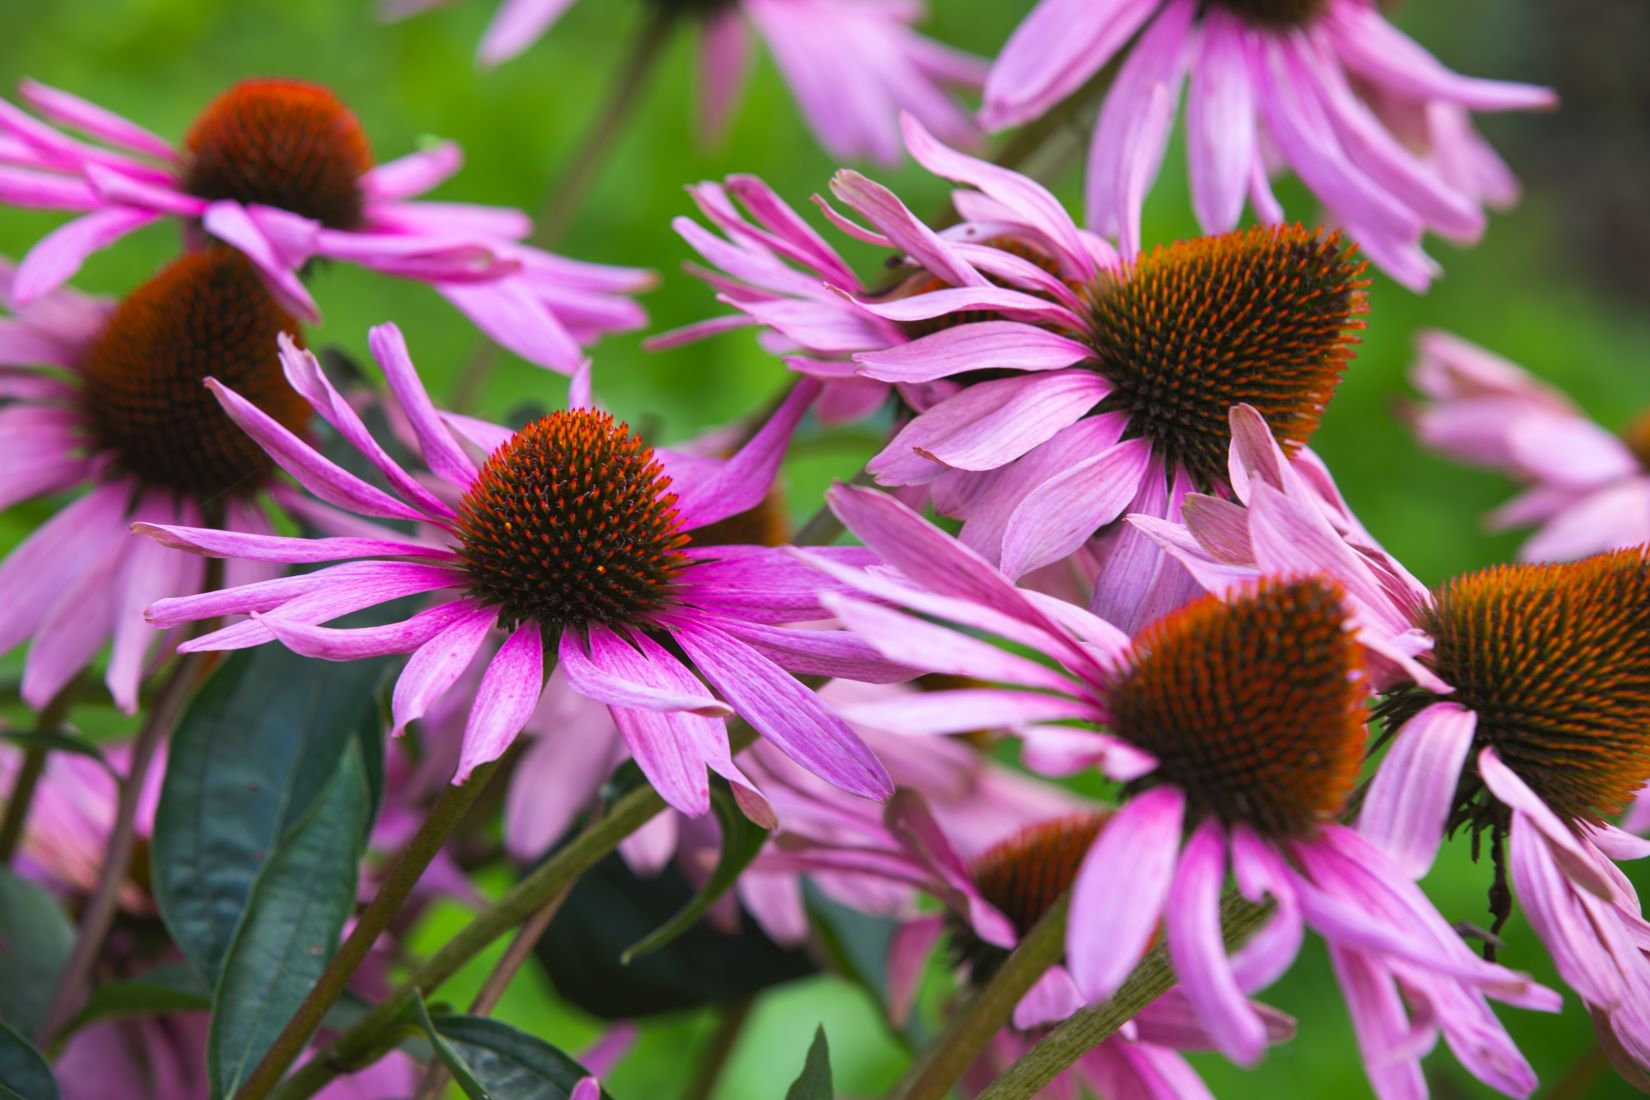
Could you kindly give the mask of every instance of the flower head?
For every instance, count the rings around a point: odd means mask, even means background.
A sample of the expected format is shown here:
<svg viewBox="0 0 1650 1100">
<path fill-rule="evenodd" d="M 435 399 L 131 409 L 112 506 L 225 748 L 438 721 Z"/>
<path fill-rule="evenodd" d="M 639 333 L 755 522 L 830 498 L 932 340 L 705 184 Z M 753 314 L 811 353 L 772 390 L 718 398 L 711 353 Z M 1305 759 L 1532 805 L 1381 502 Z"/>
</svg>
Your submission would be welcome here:
<svg viewBox="0 0 1650 1100">
<path fill-rule="evenodd" d="M 196 524 L 209 515 L 232 530 L 257 534 L 270 531 L 265 505 L 288 500 L 273 463 L 214 402 L 201 383 L 215 373 L 243 389 L 251 406 L 293 434 L 307 431 L 309 407 L 285 381 L 274 354 L 278 338 L 298 328 L 243 255 L 222 244 L 183 255 L 117 303 L 96 302 L 63 289 L 19 307 L 8 268 L 0 296 L 14 316 L 0 322 L 6 340 L 0 363 L 0 390 L 13 400 L 0 414 L 7 425 L 0 506 L 83 488 L 84 492 L 26 538 L 0 564 L 0 581 L 13 595 L 0 612 L 0 651 L 33 639 L 24 667 L 23 696 L 32 706 L 42 706 L 110 642 L 106 682 L 118 706 L 133 711 L 157 634 L 143 622 L 142 609 L 153 600 L 199 592 L 205 577 L 201 566 L 124 534 L 133 520 Z M 241 564 L 227 575 L 236 584 L 268 576 L 268 566 Z"/>
<path fill-rule="evenodd" d="M 978 88 L 985 79 L 986 62 L 918 34 L 912 27 L 923 15 L 923 4 L 880 0 L 653 0 L 662 17 L 695 19 L 699 24 L 701 77 L 699 108 L 701 135 L 714 140 L 725 131 L 749 67 L 752 29 L 766 43 L 819 143 L 833 156 L 893 162 L 900 156 L 896 120 L 901 109 L 911 111 L 953 141 L 969 140 L 977 131 L 951 91 Z M 480 63 L 493 67 L 522 53 L 549 30 L 572 0 L 503 0 L 477 51 Z M 381 0 L 380 8 L 389 18 L 401 17 L 451 0 Z"/>
<path fill-rule="evenodd" d="M 1540 529 L 1520 549 L 1520 556 L 1531 561 L 1569 559 L 1650 541 L 1650 453 L 1644 419 L 1633 421 L 1619 437 L 1592 421 L 1565 396 L 1508 361 L 1444 332 L 1423 333 L 1411 379 L 1429 400 L 1410 410 L 1410 423 L 1425 445 L 1456 459 L 1500 470 L 1527 486 L 1526 491 L 1488 517 L 1495 529 L 1534 524 Z"/>
<path fill-rule="evenodd" d="M 191 238 L 224 241 L 247 255 L 289 311 L 307 322 L 320 314 L 301 278 L 317 258 L 359 264 L 374 271 L 429 283 L 502 346 L 539 365 L 570 373 L 582 358 L 580 347 L 604 333 L 640 327 L 644 315 L 626 296 L 650 284 L 647 272 L 577 263 L 522 243 L 532 226 L 520 212 L 472 205 L 410 202 L 457 172 L 462 157 L 455 145 L 440 145 L 389 163 L 376 164 L 359 121 L 333 93 L 321 86 L 287 79 L 253 79 L 232 86 L 203 110 L 178 147 L 125 119 L 63 91 L 26 80 L 20 97 L 52 123 L 87 134 L 104 145 L 83 144 L 9 103 L 0 102 L 0 127 L 13 168 L 0 181 L 0 201 L 28 208 L 74 211 L 81 215 L 42 239 L 19 265 L 12 290 L 18 305 L 34 301 L 69 279 L 90 254 L 161 218 L 181 218 Z"/>
<path fill-rule="evenodd" d="M 374 537 L 248 538 L 207 528 L 141 523 L 137 529 L 170 546 L 201 554 L 290 563 L 344 562 L 279 581 L 153 605 L 149 620 L 161 626 L 229 614 L 252 616 L 187 643 L 187 649 L 228 649 L 278 640 L 300 653 L 335 660 L 411 652 L 392 697 L 395 731 L 424 715 L 479 659 L 485 664 L 464 729 L 456 779 L 502 754 L 531 719 L 544 691 L 547 651 L 574 692 L 607 705 L 631 755 L 669 803 L 692 816 L 709 809 L 708 767 L 746 791 L 746 809 L 765 820 L 768 812 L 731 758 L 722 719 L 737 713 L 797 762 L 850 793 L 881 799 L 890 791 L 885 771 L 865 746 L 793 673 L 897 679 L 908 673 L 840 633 L 785 625 L 827 618 L 812 573 L 768 546 L 687 546 L 692 531 L 758 505 L 768 491 L 790 435 L 818 390 L 801 383 L 731 460 L 650 450 L 623 424 L 588 405 L 588 373 L 576 380 L 573 407 L 546 415 L 516 432 L 434 409 L 395 326 L 381 326 L 370 340 L 433 481 L 413 476 L 377 442 L 309 355 L 288 342 L 280 355 L 287 378 L 322 418 L 373 465 L 386 489 L 340 468 L 226 385 L 211 385 L 226 411 L 317 498 L 362 515 L 412 521 L 425 533 Z M 427 596 L 427 606 L 403 621 L 368 627 L 322 626 L 353 611 L 412 595 Z M 864 562 L 868 555 L 850 549 L 837 556 Z"/>
<path fill-rule="evenodd" d="M 1084 5 L 1042 0 L 1011 36 L 987 77 L 982 120 L 993 129 L 1025 123 L 1043 115 L 1129 47 L 1106 96 L 1091 147 L 1086 191 L 1088 223 L 1132 249 L 1139 243 L 1141 208 L 1162 160 L 1184 86 L 1187 103 L 1187 142 L 1194 209 L 1206 233 L 1226 232 L 1237 226 L 1247 202 L 1263 222 L 1285 219 L 1268 179 L 1278 160 L 1294 171 L 1374 260 L 1400 282 L 1419 290 L 1437 273 L 1420 245 L 1424 232 L 1470 242 L 1483 231 L 1483 201 L 1510 201 L 1515 192 L 1506 169 L 1471 128 L 1469 112 L 1540 109 L 1555 102 L 1549 89 L 1457 76 L 1392 26 L 1373 0 L 1172 0 L 1166 3 L 1106 0 Z"/>
<path fill-rule="evenodd" d="M 1419 1036 L 1442 1036 L 1476 1077 L 1512 1093 L 1533 1088 L 1533 1074 L 1487 1007 L 1486 997 L 1543 1010 L 1557 1009 L 1557 998 L 1528 979 L 1476 958 L 1398 866 L 1342 823 L 1364 739 L 1361 702 L 1369 694 L 1352 610 L 1334 583 L 1319 576 L 1263 581 L 1226 597 L 1195 602 L 1132 639 L 1076 607 L 1025 591 L 890 497 L 838 487 L 831 500 L 846 524 L 903 576 L 861 573 L 819 560 L 815 565 L 875 598 L 994 636 L 1043 658 L 1037 661 L 877 604 L 835 595 L 826 599 L 844 623 L 886 653 L 899 649 L 923 667 L 995 680 L 1009 686 L 944 693 L 911 717 L 909 729 L 933 733 L 989 716 L 1021 734 L 1030 766 L 1059 775 L 1093 766 L 1129 785 L 1129 795 L 1088 849 L 1073 885 L 1066 958 L 1077 989 L 1090 1001 L 1111 997 L 1161 930 L 1191 1009 L 1221 1051 L 1238 1061 L 1253 1062 L 1266 1047 L 1266 1024 L 1245 997 L 1290 966 L 1307 925 L 1328 941 L 1377 1092 L 1391 1097 L 1419 1087 Z M 1220 893 L 1229 871 L 1252 903 L 1269 898 L 1277 911 L 1251 944 L 1229 957 L 1220 929 Z"/>
</svg>

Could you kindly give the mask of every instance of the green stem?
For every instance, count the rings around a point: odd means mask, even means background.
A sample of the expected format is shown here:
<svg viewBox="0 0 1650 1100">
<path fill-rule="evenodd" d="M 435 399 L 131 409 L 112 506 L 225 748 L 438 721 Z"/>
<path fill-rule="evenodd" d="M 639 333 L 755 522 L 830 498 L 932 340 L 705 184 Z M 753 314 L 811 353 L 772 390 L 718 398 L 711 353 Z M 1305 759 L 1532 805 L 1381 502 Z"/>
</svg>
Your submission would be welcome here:
<svg viewBox="0 0 1650 1100">
<path fill-rule="evenodd" d="M 397 915 L 431 861 L 461 823 L 497 768 L 496 761 L 478 767 L 463 785 L 447 785 L 416 832 L 392 862 L 374 898 L 362 912 L 350 934 L 266 1054 L 236 1094 L 238 1100 L 255 1100 L 268 1094 L 299 1055 L 380 937 Z"/>
<path fill-rule="evenodd" d="M 683 1100 L 712 1100 L 716 1087 L 744 1029 L 754 1003 L 754 998 L 746 997 L 724 1007 L 717 1028 L 703 1054 L 694 1080 Z"/>
<path fill-rule="evenodd" d="M 577 837 L 485 909 L 432 956 L 419 965 L 383 1001 L 271 1094 L 273 1100 L 303 1100 L 340 1075 L 368 1065 L 394 1044 L 390 1035 L 414 992 L 431 993 L 506 931 L 526 920 L 665 808 L 665 803 L 651 787 L 634 788 L 616 801 L 600 821 Z M 736 755 L 755 740 L 755 733 L 746 727 L 730 735 L 730 747 Z M 255 1100 L 266 1093 L 243 1093 L 236 1100 Z"/>
<path fill-rule="evenodd" d="M 96 886 L 84 909 L 73 948 L 61 972 L 50 1006 L 35 1037 L 42 1048 L 71 1020 L 117 912 L 120 889 L 126 879 L 135 847 L 137 808 L 145 786 L 147 774 L 162 742 L 169 734 L 214 654 L 190 653 L 177 659 L 134 741 L 127 774 L 120 782 L 113 827 L 106 844 Z"/>
<path fill-rule="evenodd" d="M 0 867 L 8 866 L 22 840 L 26 823 L 39 782 L 44 772 L 50 750 L 42 745 L 31 745 L 26 752 L 5 804 L 4 816 L 0 820 Z M 79 688 L 82 676 L 76 675 L 50 700 L 37 716 L 36 731 L 49 734 L 60 732 Z"/>
<path fill-rule="evenodd" d="M 566 160 L 567 167 L 556 186 L 547 193 L 529 243 L 548 249 L 560 241 L 615 146 L 627 117 L 639 104 L 650 77 L 676 23 L 668 5 L 661 5 L 637 38 L 606 103 Z M 454 385 L 447 406 L 458 412 L 471 408 L 502 352 L 497 345 L 486 339 L 477 348 Z"/>
<path fill-rule="evenodd" d="M 962 1012 L 953 1018 L 942 1036 L 925 1050 L 893 1093 L 897 1100 L 942 1100 L 993 1038 L 1011 1019 L 1015 1007 L 1049 968 L 1063 957 L 1069 898 L 1068 893 L 1053 904 Z"/>
<path fill-rule="evenodd" d="M 978 1100 L 1023 1100 L 1040 1095 L 1040 1091 L 1084 1054 L 1101 1043 L 1175 985 L 1175 977 L 1165 949 L 1161 945 L 1146 956 L 1113 997 L 1105 1003 L 1084 1008 L 1052 1029 L 1031 1049 L 981 1093 Z M 1252 905 L 1229 894 L 1223 904 L 1222 931 L 1229 948 L 1246 940 L 1272 912 L 1270 905 Z"/>
</svg>

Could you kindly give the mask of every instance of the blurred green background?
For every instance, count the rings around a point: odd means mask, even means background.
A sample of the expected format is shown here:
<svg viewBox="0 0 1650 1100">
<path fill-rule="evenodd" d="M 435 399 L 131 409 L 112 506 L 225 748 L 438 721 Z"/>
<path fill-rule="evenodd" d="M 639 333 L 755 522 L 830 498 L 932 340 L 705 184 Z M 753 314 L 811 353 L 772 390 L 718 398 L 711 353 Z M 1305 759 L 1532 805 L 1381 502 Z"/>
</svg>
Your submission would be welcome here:
<svg viewBox="0 0 1650 1100">
<path fill-rule="evenodd" d="M 1449 64 L 1473 74 L 1555 82 L 1567 104 L 1554 116 L 1488 119 L 1485 128 L 1531 187 L 1517 211 L 1493 218 L 1485 242 L 1470 251 L 1436 245 L 1447 276 L 1425 297 L 1377 279 L 1365 344 L 1315 442 L 1366 525 L 1427 582 L 1510 555 L 1518 536 L 1486 537 L 1479 518 L 1511 491 L 1497 476 L 1454 467 L 1420 451 L 1392 417 L 1417 329 L 1441 325 L 1513 358 L 1565 388 L 1607 425 L 1620 426 L 1650 403 L 1650 319 L 1646 318 L 1648 82 L 1640 56 L 1650 25 L 1642 0 L 1458 0 L 1399 6 L 1393 17 Z M 471 0 L 394 27 L 375 23 L 367 0 L 5 0 L 0 5 L 0 84 L 29 75 L 109 106 L 170 137 L 180 136 L 197 110 L 232 81 L 252 75 L 294 75 L 328 84 L 359 113 L 381 160 L 402 154 L 428 134 L 461 141 L 468 164 L 436 197 L 536 208 L 607 92 L 649 6 L 630 0 L 577 2 L 547 40 L 494 73 L 477 72 L 471 56 L 494 3 Z M 707 150 L 692 132 L 694 57 L 688 35 L 679 35 L 559 251 L 578 258 L 654 267 L 662 281 L 645 299 L 655 332 L 721 313 L 707 288 L 678 270 L 688 253 L 668 224 L 691 209 L 681 185 L 738 171 L 758 173 L 800 208 L 837 166 L 814 146 L 770 61 L 761 58 L 726 143 Z M 616 411 L 668 442 L 751 411 L 786 382 L 784 369 L 742 332 L 685 349 L 646 355 L 636 334 L 607 339 L 595 350 L 597 390 Z M 827 1026 L 840 1092 L 873 1095 L 897 1077 L 904 1059 L 864 995 L 842 981 L 814 978 L 767 996 L 752 1017 L 718 1095 L 734 1100 L 773 1099 L 797 1072 L 816 1022 Z M 1300 965 L 1266 999 L 1302 1019 L 1302 1036 L 1249 1073 L 1199 1058 L 1218 1096 L 1361 1096 L 1369 1090 L 1323 953 L 1310 946 Z M 425 288 L 335 266 L 314 287 L 327 321 L 311 342 L 338 344 L 363 357 L 369 324 L 397 320 L 434 392 L 448 392 L 479 341 L 470 325 Z M 715 1019 L 699 1012 L 649 1026 L 638 1050 L 608 1081 L 617 1097 L 669 1097 L 679 1092 Z M 1592 1030 L 1572 1001 L 1561 1019 L 1504 1013 L 1548 1089 L 1589 1056 Z M 830 478 L 849 476 L 876 442 L 862 433 L 827 438 L 816 432 L 802 440 L 788 483 L 797 512 L 811 511 Z M 930 32 L 946 42 L 991 55 L 1031 1 L 935 0 Z M 557 1004 L 543 973 L 519 979 L 499 1014 L 572 1050 L 599 1032 L 596 1024 Z M 78 286 L 118 294 L 162 264 L 176 246 L 175 229 L 153 229 L 90 262 Z M 1428 883 L 1450 919 L 1482 920 L 1487 873 L 1456 844 Z M 559 403 L 565 382 L 520 362 L 505 361 L 488 381 L 480 406 L 495 415 L 525 400 Z M 1193 234 L 1178 147 L 1148 207 L 1148 241 Z M 870 170 L 923 212 L 943 202 L 942 184 L 910 168 Z M 17 256 L 60 218 L 0 210 L 0 253 Z M 1433 1059 L 1438 1097 L 1489 1095 L 1442 1053 Z M 1034 164 L 1069 199 L 1075 199 L 1079 159 L 1056 150 Z M 1525 924 L 1514 917 L 1506 959 L 1552 978 Z M 17 509 L 0 521 L 0 541 L 10 546 L 42 513 Z M 433 916 L 417 942 L 430 945 L 462 918 L 456 910 Z M 491 959 L 467 971 L 449 999 L 466 1001 Z M 1607 1078 L 1565 1096 L 1613 1096 L 1623 1087 Z M 1293 214 L 1313 209 L 1299 190 L 1285 190 Z M 1081 127 L 1066 135 L 1068 152 L 1087 135 Z"/>
</svg>

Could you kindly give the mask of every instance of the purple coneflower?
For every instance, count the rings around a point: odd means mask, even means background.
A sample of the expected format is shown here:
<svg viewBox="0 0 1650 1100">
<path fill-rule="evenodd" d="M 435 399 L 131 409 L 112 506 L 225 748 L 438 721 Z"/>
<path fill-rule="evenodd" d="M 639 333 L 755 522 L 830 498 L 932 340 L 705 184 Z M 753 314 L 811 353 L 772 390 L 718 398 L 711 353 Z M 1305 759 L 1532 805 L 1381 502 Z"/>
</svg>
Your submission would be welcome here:
<svg viewBox="0 0 1650 1100">
<path fill-rule="evenodd" d="M 1142 204 L 1162 163 L 1182 89 L 1187 80 L 1187 147 L 1195 212 L 1207 233 L 1227 232 L 1238 225 L 1247 201 L 1264 223 L 1285 220 L 1268 178 L 1279 161 L 1292 169 L 1378 264 L 1402 284 L 1422 290 L 1438 272 L 1419 244 L 1428 230 L 1452 240 L 1473 241 L 1483 231 L 1483 201 L 1507 201 L 1516 193 L 1505 167 L 1471 127 L 1468 112 L 1542 109 L 1556 103 L 1550 89 L 1457 76 L 1391 24 L 1373 0 L 1042 0 L 1006 43 L 986 82 L 982 120 L 993 129 L 1035 120 L 1091 78 L 1133 41 L 1106 96 L 1091 147 L 1086 192 L 1090 226 L 1117 238 L 1138 240 Z"/>
<path fill-rule="evenodd" d="M 913 27 L 925 14 L 922 0 L 654 0 L 663 6 L 700 19 L 700 133 L 711 139 L 723 133 L 749 69 L 752 28 L 767 45 L 818 141 L 832 157 L 894 163 L 901 153 L 896 121 L 900 111 L 909 111 L 955 142 L 967 142 L 977 134 L 973 123 L 950 90 L 979 88 L 985 78 L 987 62 L 918 34 Z M 545 34 L 573 0 L 503 0 L 477 51 L 482 65 L 493 66 L 515 57 Z M 394 19 L 452 2 L 448 0 L 380 0 L 380 10 Z"/>
<path fill-rule="evenodd" d="M 1519 550 L 1524 560 L 1566 560 L 1650 541 L 1650 420 L 1637 420 L 1619 438 L 1590 419 L 1564 395 L 1504 359 L 1444 332 L 1423 333 L 1411 379 L 1430 401 L 1413 409 L 1410 420 L 1417 435 L 1424 444 L 1452 457 L 1503 471 L 1530 487 L 1490 516 L 1493 529 L 1536 524 L 1540 529 Z"/>
<path fill-rule="evenodd" d="M 272 480 L 276 465 L 221 410 L 201 384 L 211 374 L 236 387 L 263 416 L 298 434 L 309 425 L 309 408 L 282 376 L 274 353 L 278 337 L 298 328 L 243 255 L 221 244 L 182 256 L 115 305 L 61 289 L 22 307 L 16 302 L 8 269 L 0 297 L 14 317 L 0 321 L 0 390 L 5 396 L 0 507 L 83 489 L 0 562 L 0 583 L 11 595 L 0 610 L 0 652 L 32 639 L 23 672 L 22 698 L 41 708 L 110 642 L 106 681 L 117 706 L 132 713 L 158 635 L 143 622 L 143 608 L 155 600 L 198 593 L 206 579 L 201 564 L 124 534 L 135 519 L 195 526 L 207 520 L 256 538 L 272 531 L 265 504 L 291 506 L 300 495 Z M 229 566 L 225 580 L 239 585 L 272 575 L 269 565 L 240 561 Z"/>
<path fill-rule="evenodd" d="M 53 123 L 104 143 L 91 146 L 0 100 L 0 202 L 28 208 L 75 211 L 81 215 L 41 240 L 18 267 L 13 292 L 19 303 L 30 302 L 71 278 L 88 255 L 145 226 L 166 218 L 181 218 L 191 239 L 201 234 L 233 244 L 254 262 L 293 314 L 313 322 L 320 315 L 299 274 L 314 260 L 334 260 L 430 284 L 500 345 L 538 365 L 570 373 L 583 358 L 579 347 L 604 333 L 640 328 L 646 317 L 626 296 L 652 284 L 648 272 L 576 262 L 524 244 L 532 223 L 517 210 L 466 204 L 410 201 L 456 173 L 463 155 L 449 142 L 376 166 L 365 134 L 349 109 L 324 87 L 292 80 L 260 79 L 238 83 L 206 106 L 179 147 L 102 107 L 30 80 L 19 89 L 22 98 Z"/>
<path fill-rule="evenodd" d="M 945 905 L 942 913 L 904 911 L 889 947 L 889 1011 L 897 1025 L 906 1022 L 929 956 L 944 938 L 967 986 L 986 983 L 1018 943 L 1072 885 L 1085 856 L 1111 816 L 1106 811 L 1050 789 L 1042 807 L 1027 806 L 988 837 L 962 835 L 947 825 L 915 791 L 900 791 L 879 818 L 853 806 L 840 811 L 855 818 L 851 826 L 828 832 L 783 824 L 771 850 L 755 866 L 844 878 L 853 883 L 881 880 L 902 890 L 914 888 Z M 1130 1037 L 1115 1036 L 1087 1053 L 1053 1088 L 1074 1090 L 1086 1084 L 1100 1095 L 1129 1095 L 1155 1100 L 1179 1100 L 1210 1095 L 1178 1051 L 1211 1049 L 1212 1042 L 1178 990 L 1155 1001 L 1134 1020 Z M 1016 1006 L 1010 1027 L 999 1034 L 970 1073 L 981 1087 L 1051 1027 L 1085 1004 L 1064 963 L 1052 966 Z M 1294 1033 L 1291 1020 L 1262 1006 L 1255 1006 L 1266 1020 L 1268 1039 L 1279 1042 Z M 1260 974 L 1240 964 L 1251 978 Z"/>
<path fill-rule="evenodd" d="M 1533 1090 L 1535 1077 L 1488 1007 L 1486 997 L 1540 1010 L 1557 1010 L 1557 995 L 1474 955 L 1398 865 L 1338 819 L 1345 814 L 1365 745 L 1367 682 L 1352 616 L 1338 586 L 1318 576 L 1263 581 L 1223 601 L 1207 596 L 1156 622 L 1133 640 L 1080 608 L 1016 588 L 1004 575 L 890 497 L 837 487 L 830 500 L 849 528 L 902 574 L 860 572 L 815 558 L 816 567 L 878 599 L 998 637 L 1052 665 L 878 604 L 837 596 L 825 598 L 845 625 L 885 652 L 896 650 L 927 668 L 1011 685 L 931 695 L 903 711 L 903 729 L 936 734 L 998 721 L 1023 737 L 1029 765 L 1054 774 L 1094 767 L 1130 785 L 1130 795 L 1088 850 L 1074 883 L 1066 960 L 1077 989 L 1091 1002 L 1114 994 L 1162 927 L 1173 968 L 1192 1009 L 1222 1052 L 1245 1064 L 1259 1058 L 1266 1044 L 1266 1023 L 1250 1003 L 1220 931 L 1220 895 L 1229 870 L 1249 902 L 1271 899 L 1277 910 L 1261 933 L 1264 959 L 1249 960 L 1274 976 L 1288 969 L 1308 925 L 1327 940 L 1373 1085 L 1383 1098 L 1425 1094 L 1419 1056 L 1439 1034 L 1476 1078 L 1517 1096 Z"/>
<path fill-rule="evenodd" d="M 228 649 L 278 640 L 298 652 L 335 661 L 411 652 L 392 697 L 396 731 L 423 715 L 483 652 L 487 663 L 466 722 L 456 781 L 502 753 L 530 720 L 543 692 L 547 650 L 575 691 L 608 705 L 630 754 L 670 804 L 693 816 L 708 810 L 707 767 L 732 781 L 753 814 L 768 814 L 731 758 L 722 719 L 737 713 L 787 754 L 847 792 L 880 799 L 891 791 L 886 772 L 855 734 L 790 674 L 901 676 L 847 634 L 784 625 L 828 618 L 814 574 L 777 549 L 760 546 L 693 546 L 692 531 L 753 507 L 767 492 L 789 438 L 818 389 L 805 380 L 735 457 L 726 461 L 653 450 L 612 416 L 588 406 L 588 375 L 576 381 L 574 407 L 541 417 L 517 432 L 437 412 L 419 380 L 399 331 L 389 324 L 373 330 L 370 345 L 415 436 L 435 487 L 407 472 L 371 435 L 308 354 L 287 343 L 280 358 L 292 387 L 382 474 L 392 493 L 341 469 L 223 383 L 209 382 L 225 409 L 270 456 L 320 499 L 362 515 L 422 524 L 437 537 L 261 537 L 196 527 L 140 523 L 138 529 L 165 544 L 201 554 L 288 563 L 343 562 L 315 572 L 152 606 L 149 619 L 160 627 L 233 613 L 253 616 L 187 643 L 194 650 Z M 341 629 L 322 625 L 354 611 L 415 594 L 432 600 L 411 618 L 381 626 Z M 832 556 L 865 563 L 866 552 L 849 549 Z"/>
</svg>

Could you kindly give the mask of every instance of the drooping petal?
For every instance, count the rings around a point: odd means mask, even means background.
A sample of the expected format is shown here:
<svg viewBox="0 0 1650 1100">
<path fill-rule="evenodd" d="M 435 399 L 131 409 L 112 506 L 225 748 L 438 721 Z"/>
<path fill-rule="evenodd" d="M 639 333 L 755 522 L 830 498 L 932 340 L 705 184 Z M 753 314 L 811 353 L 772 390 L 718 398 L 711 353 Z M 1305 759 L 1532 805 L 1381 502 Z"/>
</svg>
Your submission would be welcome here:
<svg viewBox="0 0 1650 1100">
<path fill-rule="evenodd" d="M 392 694 L 392 735 L 400 736 L 411 722 L 424 716 L 431 704 L 451 688 L 475 658 L 497 620 L 497 609 L 489 607 L 470 605 L 468 614 L 454 621 L 443 631 L 422 645 L 409 660 L 398 678 Z"/>
<path fill-rule="evenodd" d="M 1266 1048 L 1266 1027 L 1239 988 L 1224 943 L 1220 918 L 1220 893 L 1226 877 L 1226 833 L 1217 820 L 1207 820 L 1194 831 L 1182 855 L 1165 908 L 1168 951 L 1183 990 L 1223 1054 L 1242 1065 L 1252 1065 Z"/>
<path fill-rule="evenodd" d="M 1472 746 L 1476 713 L 1453 702 L 1441 702 L 1424 708 L 1399 729 L 1369 788 L 1358 821 L 1358 830 L 1384 851 L 1411 877 L 1418 879 L 1430 868 L 1439 848 L 1465 760 Z"/>
<path fill-rule="evenodd" d="M 535 709 L 544 687 L 543 652 L 540 626 L 535 622 L 526 622 L 516 628 L 495 655 L 482 679 L 464 731 L 463 747 L 455 782 L 462 783 L 477 766 L 498 758 L 522 730 Z"/>
</svg>

